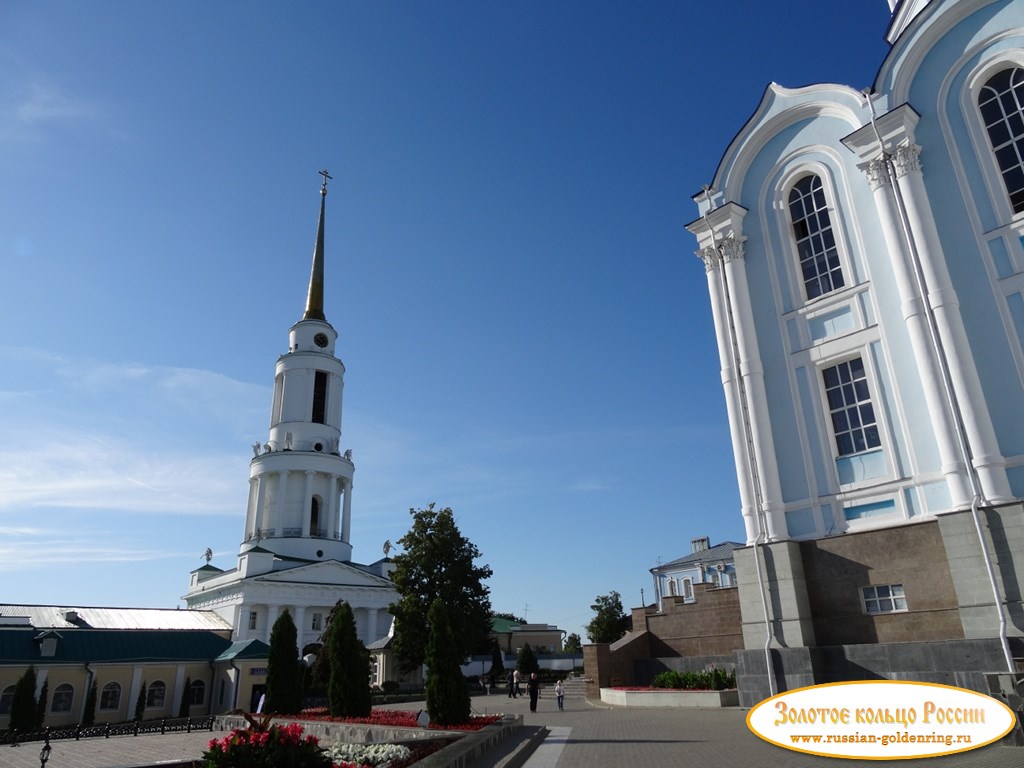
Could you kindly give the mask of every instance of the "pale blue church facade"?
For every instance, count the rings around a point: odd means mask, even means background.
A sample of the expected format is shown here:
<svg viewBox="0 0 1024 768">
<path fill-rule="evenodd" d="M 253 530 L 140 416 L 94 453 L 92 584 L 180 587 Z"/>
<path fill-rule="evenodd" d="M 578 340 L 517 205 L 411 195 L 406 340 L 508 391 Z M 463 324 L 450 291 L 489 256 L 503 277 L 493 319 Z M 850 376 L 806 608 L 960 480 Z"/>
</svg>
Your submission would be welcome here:
<svg viewBox="0 0 1024 768">
<path fill-rule="evenodd" d="M 688 226 L 707 275 L 747 545 L 735 552 L 745 646 L 737 665 L 752 700 L 797 685 L 860 677 L 921 678 L 982 689 L 989 674 L 1007 673 L 1024 665 L 1024 368 L 1024 4 L 1018 0 L 905 0 L 891 3 L 890 50 L 869 89 L 827 84 L 791 89 L 771 84 L 748 122 L 732 140 L 711 182 L 694 197 L 698 215 Z"/>
</svg>

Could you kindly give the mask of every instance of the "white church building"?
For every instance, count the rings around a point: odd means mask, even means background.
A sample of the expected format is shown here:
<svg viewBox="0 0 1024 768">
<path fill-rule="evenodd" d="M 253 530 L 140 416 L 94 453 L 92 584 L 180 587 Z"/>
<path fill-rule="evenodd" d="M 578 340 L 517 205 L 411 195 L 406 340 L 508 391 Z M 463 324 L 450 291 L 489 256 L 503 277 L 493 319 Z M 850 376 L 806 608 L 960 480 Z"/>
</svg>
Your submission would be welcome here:
<svg viewBox="0 0 1024 768">
<path fill-rule="evenodd" d="M 187 592 L 183 598 L 189 609 L 213 610 L 233 626 L 233 641 L 258 640 L 269 643 L 271 627 L 286 608 L 297 627 L 299 649 L 319 639 L 329 612 L 339 599 L 348 602 L 354 611 L 359 639 L 367 646 L 389 635 L 393 621 L 387 607 L 398 598 L 388 575 L 391 564 L 387 557 L 368 566 L 352 562 L 351 523 L 354 468 L 351 450 L 341 450 L 343 395 L 345 367 L 335 353 L 338 333 L 324 315 L 324 225 L 327 173 L 324 177 L 314 253 L 304 314 L 289 330 L 287 351 L 276 362 L 269 434 L 265 443 L 253 445 L 248 501 L 236 567 L 225 571 L 208 563 L 192 572 Z"/>
<path fill-rule="evenodd" d="M 747 544 L 736 552 L 745 650 L 736 655 L 742 702 L 748 705 L 780 690 L 829 681 L 871 678 L 927 680 L 985 690 L 991 675 L 1024 669 L 1024 155 L 1024 2 L 1015 0 L 890 0 L 889 50 L 870 89 L 824 84 L 792 89 L 771 83 L 752 116 L 728 146 L 711 183 L 694 197 L 698 215 L 688 226 L 706 270 Z"/>
</svg>

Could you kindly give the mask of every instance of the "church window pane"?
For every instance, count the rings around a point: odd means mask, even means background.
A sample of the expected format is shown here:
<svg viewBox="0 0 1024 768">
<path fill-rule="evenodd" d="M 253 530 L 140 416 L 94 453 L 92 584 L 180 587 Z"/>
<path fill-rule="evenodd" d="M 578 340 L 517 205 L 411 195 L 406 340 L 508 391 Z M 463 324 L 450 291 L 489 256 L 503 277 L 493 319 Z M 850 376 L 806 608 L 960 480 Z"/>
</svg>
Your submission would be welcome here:
<svg viewBox="0 0 1024 768">
<path fill-rule="evenodd" d="M 1007 192 L 1014 213 L 1024 211 L 1024 175 L 1021 171 L 1024 166 L 1024 69 L 1015 67 L 1000 71 L 988 80 L 981 90 L 978 101 L 979 111 L 984 122 Z"/>
<path fill-rule="evenodd" d="M 72 708 L 74 693 L 73 687 L 69 684 L 65 683 L 57 686 L 54 692 L 52 700 L 51 711 L 55 713 L 62 712 L 70 712 Z"/>
<path fill-rule="evenodd" d="M 257 627 L 258 612 L 254 611 L 249 611 L 249 617 L 248 626 L 249 630 L 255 630 Z"/>
<path fill-rule="evenodd" d="M 196 680 L 191 682 L 188 693 L 188 701 L 190 705 L 199 706 L 204 704 L 205 700 L 205 683 L 201 680 Z"/>
<path fill-rule="evenodd" d="M 115 682 L 106 683 L 101 692 L 99 706 L 100 710 L 115 710 L 119 709 L 121 692 L 121 686 Z"/>
<path fill-rule="evenodd" d="M 326 423 L 328 374 L 323 371 L 316 371 L 314 385 L 312 415 L 312 421 L 315 423 Z"/>
<path fill-rule="evenodd" d="M 798 181 L 789 194 L 789 207 L 805 291 L 808 299 L 813 299 L 838 289 L 845 285 L 822 182 L 818 176 L 808 176 Z"/>
<path fill-rule="evenodd" d="M 854 454 L 880 447 L 881 442 L 873 408 L 866 372 L 861 358 L 855 358 L 823 370 L 822 374 L 838 456 L 844 456 Z"/>
</svg>

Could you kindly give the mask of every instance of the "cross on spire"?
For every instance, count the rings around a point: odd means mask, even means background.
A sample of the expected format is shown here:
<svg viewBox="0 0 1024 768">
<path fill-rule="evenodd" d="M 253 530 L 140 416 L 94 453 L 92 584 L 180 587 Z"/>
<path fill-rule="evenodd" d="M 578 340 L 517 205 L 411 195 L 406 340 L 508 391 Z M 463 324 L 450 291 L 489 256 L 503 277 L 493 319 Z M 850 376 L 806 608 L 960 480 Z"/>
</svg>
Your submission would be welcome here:
<svg viewBox="0 0 1024 768">
<path fill-rule="evenodd" d="M 329 175 L 328 171 L 325 169 L 317 172 L 323 177 L 323 181 L 321 189 L 321 194 L 325 196 L 327 189 L 327 181 L 333 179 L 333 177 Z"/>
</svg>

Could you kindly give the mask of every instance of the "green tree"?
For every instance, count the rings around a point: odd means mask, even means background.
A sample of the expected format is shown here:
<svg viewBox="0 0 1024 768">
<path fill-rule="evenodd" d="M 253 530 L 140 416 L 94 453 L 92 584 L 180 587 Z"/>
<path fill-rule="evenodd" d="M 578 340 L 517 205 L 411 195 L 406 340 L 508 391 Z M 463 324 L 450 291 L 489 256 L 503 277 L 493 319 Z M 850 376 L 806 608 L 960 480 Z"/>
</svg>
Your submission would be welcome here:
<svg viewBox="0 0 1024 768">
<path fill-rule="evenodd" d="M 573 653 L 577 654 L 582 653 L 582 642 L 579 634 L 575 633 L 570 633 L 566 639 L 563 648 L 563 653 Z"/>
<path fill-rule="evenodd" d="M 477 547 L 461 534 L 450 507 L 438 511 L 432 502 L 426 509 L 409 509 L 413 519 L 412 529 L 399 541 L 404 551 L 394 557 L 395 570 L 390 575 L 400 598 L 390 607 L 395 619 L 394 648 L 404 671 L 410 671 L 424 664 L 430 628 L 428 610 L 435 600 L 440 599 L 446 604 L 453 632 L 456 654 L 461 661 L 477 652 L 487 653 L 490 648 L 491 608 L 488 586 L 484 582 L 493 574 L 490 566 L 473 564 L 482 555 Z"/>
<path fill-rule="evenodd" d="M 371 713 L 372 701 L 369 683 L 369 654 L 357 636 L 354 615 L 348 602 L 340 602 L 331 613 L 331 617 L 325 631 L 324 650 L 329 659 L 330 674 L 328 688 L 329 709 L 332 716 L 349 717 L 366 717 Z"/>
<path fill-rule="evenodd" d="M 186 677 L 179 707 L 178 716 L 180 718 L 185 718 L 189 717 L 190 711 L 191 687 L 192 682 L 190 676 Z"/>
<path fill-rule="evenodd" d="M 595 613 L 594 617 L 586 627 L 586 633 L 591 643 L 612 643 L 624 636 L 628 627 L 629 618 L 624 612 L 619 592 L 613 590 L 609 594 L 597 596 L 591 608 Z"/>
<path fill-rule="evenodd" d="M 82 720 L 81 724 L 84 726 L 90 726 L 94 724 L 95 718 L 98 694 L 98 682 L 94 679 L 91 684 L 88 691 L 82 716 Z"/>
<path fill-rule="evenodd" d="M 16 683 L 11 702 L 9 728 L 15 731 L 26 732 L 34 730 L 37 717 L 37 700 L 35 695 L 37 678 L 34 666 L 30 665 Z"/>
<path fill-rule="evenodd" d="M 34 726 L 37 729 L 42 729 L 45 720 L 46 710 L 49 695 L 49 678 L 43 680 L 43 682 L 37 702 Z"/>
<path fill-rule="evenodd" d="M 539 672 L 540 668 L 538 660 L 529 643 L 525 643 L 518 653 L 517 656 L 516 668 L 520 671 L 521 675 L 528 678 L 531 673 Z"/>
<path fill-rule="evenodd" d="M 492 660 L 489 675 L 492 684 L 500 680 L 504 672 L 504 654 L 496 638 L 491 638 L 491 656 Z"/>
<path fill-rule="evenodd" d="M 135 721 L 142 721 L 146 703 L 147 685 L 145 681 L 143 681 L 135 704 L 134 717 Z"/>
<path fill-rule="evenodd" d="M 454 631 L 448 607 L 442 598 L 436 598 L 431 605 L 428 614 L 429 633 L 426 650 L 427 674 L 425 684 L 427 709 L 431 722 L 443 725 L 455 725 L 468 722 L 471 711 L 471 702 L 468 686 L 461 670 L 463 657 L 456 647 Z"/>
<path fill-rule="evenodd" d="M 274 623 L 271 632 L 268 658 L 265 711 L 269 713 L 290 714 L 297 714 L 301 709 L 302 696 L 300 663 L 298 658 L 297 631 L 289 611 L 285 609 Z"/>
</svg>

